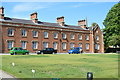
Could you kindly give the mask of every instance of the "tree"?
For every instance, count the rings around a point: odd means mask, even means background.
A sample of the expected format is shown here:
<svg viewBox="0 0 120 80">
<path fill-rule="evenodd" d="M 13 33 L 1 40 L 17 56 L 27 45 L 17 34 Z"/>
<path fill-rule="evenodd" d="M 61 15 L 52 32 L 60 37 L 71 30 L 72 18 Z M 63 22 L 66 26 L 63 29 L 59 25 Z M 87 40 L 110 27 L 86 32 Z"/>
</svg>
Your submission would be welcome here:
<svg viewBox="0 0 120 80">
<path fill-rule="evenodd" d="M 104 39 L 105 47 L 108 48 L 110 46 L 119 46 L 120 48 L 120 3 L 118 3 L 114 5 L 111 9 L 111 11 L 110 9 L 103 23 L 105 27 L 104 31 L 103 29 L 104 33 Z"/>
</svg>

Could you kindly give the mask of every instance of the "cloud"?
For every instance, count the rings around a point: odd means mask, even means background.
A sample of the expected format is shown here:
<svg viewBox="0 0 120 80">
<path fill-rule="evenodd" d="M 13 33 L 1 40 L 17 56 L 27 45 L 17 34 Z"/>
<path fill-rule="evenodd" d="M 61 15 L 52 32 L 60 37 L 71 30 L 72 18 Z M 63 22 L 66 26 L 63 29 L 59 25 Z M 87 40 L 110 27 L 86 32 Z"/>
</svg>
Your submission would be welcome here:
<svg viewBox="0 0 120 80">
<path fill-rule="evenodd" d="M 23 3 L 17 4 L 15 7 L 14 5 L 13 12 L 24 12 L 28 11 L 37 10 L 41 9 L 46 8 L 50 5 L 46 4 L 43 4 L 31 2 L 27 3 Z"/>
</svg>

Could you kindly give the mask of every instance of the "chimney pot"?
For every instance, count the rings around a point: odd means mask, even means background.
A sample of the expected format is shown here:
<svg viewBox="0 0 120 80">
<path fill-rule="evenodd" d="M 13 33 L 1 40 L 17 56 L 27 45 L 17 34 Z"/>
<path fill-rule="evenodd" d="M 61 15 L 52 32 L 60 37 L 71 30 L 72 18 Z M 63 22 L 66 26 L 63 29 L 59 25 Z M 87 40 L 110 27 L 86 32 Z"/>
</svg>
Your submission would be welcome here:
<svg viewBox="0 0 120 80">
<path fill-rule="evenodd" d="M 36 23 L 38 22 L 37 13 L 38 12 L 35 12 L 31 14 L 30 13 L 30 17 L 33 22 Z"/>
<path fill-rule="evenodd" d="M 0 19 L 4 19 L 4 7 L 2 7 L 4 6 L 0 7 Z"/>
<path fill-rule="evenodd" d="M 65 22 L 64 21 L 64 16 L 60 17 L 57 17 L 57 23 L 58 23 L 62 26 L 64 26 Z"/>
<path fill-rule="evenodd" d="M 78 25 L 82 27 L 82 28 L 86 28 L 86 20 L 79 20 L 78 23 Z"/>
</svg>

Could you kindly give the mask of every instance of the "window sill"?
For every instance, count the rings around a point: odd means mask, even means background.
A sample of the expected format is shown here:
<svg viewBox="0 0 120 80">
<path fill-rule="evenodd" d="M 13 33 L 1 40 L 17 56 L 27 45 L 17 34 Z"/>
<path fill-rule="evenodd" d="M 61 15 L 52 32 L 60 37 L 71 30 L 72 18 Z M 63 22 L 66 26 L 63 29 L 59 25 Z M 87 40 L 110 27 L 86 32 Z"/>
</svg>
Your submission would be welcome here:
<svg viewBox="0 0 120 80">
<path fill-rule="evenodd" d="M 44 36 L 44 39 L 48 39 L 48 37 L 45 38 Z"/>
<path fill-rule="evenodd" d="M 28 36 L 23 36 L 21 37 L 26 38 Z"/>
<path fill-rule="evenodd" d="M 10 37 L 14 37 L 14 35 L 7 35 Z"/>
<path fill-rule="evenodd" d="M 38 38 L 38 36 L 34 37 L 32 38 Z"/>
<path fill-rule="evenodd" d="M 66 51 L 66 49 L 63 49 L 63 51 Z"/>
<path fill-rule="evenodd" d="M 89 51 L 89 49 L 86 49 L 86 51 Z"/>
<path fill-rule="evenodd" d="M 55 38 L 53 39 L 57 39 L 59 38 Z"/>
<path fill-rule="evenodd" d="M 35 50 L 39 50 L 37 49 L 32 49 Z"/>
</svg>

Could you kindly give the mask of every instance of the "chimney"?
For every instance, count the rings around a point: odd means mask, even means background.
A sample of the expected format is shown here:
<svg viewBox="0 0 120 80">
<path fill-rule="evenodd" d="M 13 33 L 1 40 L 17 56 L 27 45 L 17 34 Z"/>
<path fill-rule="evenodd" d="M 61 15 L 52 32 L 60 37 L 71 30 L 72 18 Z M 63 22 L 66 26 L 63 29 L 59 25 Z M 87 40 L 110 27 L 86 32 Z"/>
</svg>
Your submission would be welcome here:
<svg viewBox="0 0 120 80">
<path fill-rule="evenodd" d="M 4 8 L 2 7 L 0 7 L 0 19 L 4 19 Z"/>
<path fill-rule="evenodd" d="M 37 12 L 33 12 L 35 13 L 30 14 L 30 18 L 34 23 L 38 23 Z"/>
<path fill-rule="evenodd" d="M 78 25 L 82 27 L 82 28 L 86 28 L 86 20 L 79 20 L 78 23 Z"/>
<path fill-rule="evenodd" d="M 58 23 L 62 26 L 64 26 L 65 22 L 64 21 L 64 16 L 60 17 L 57 17 L 57 23 Z"/>
</svg>

